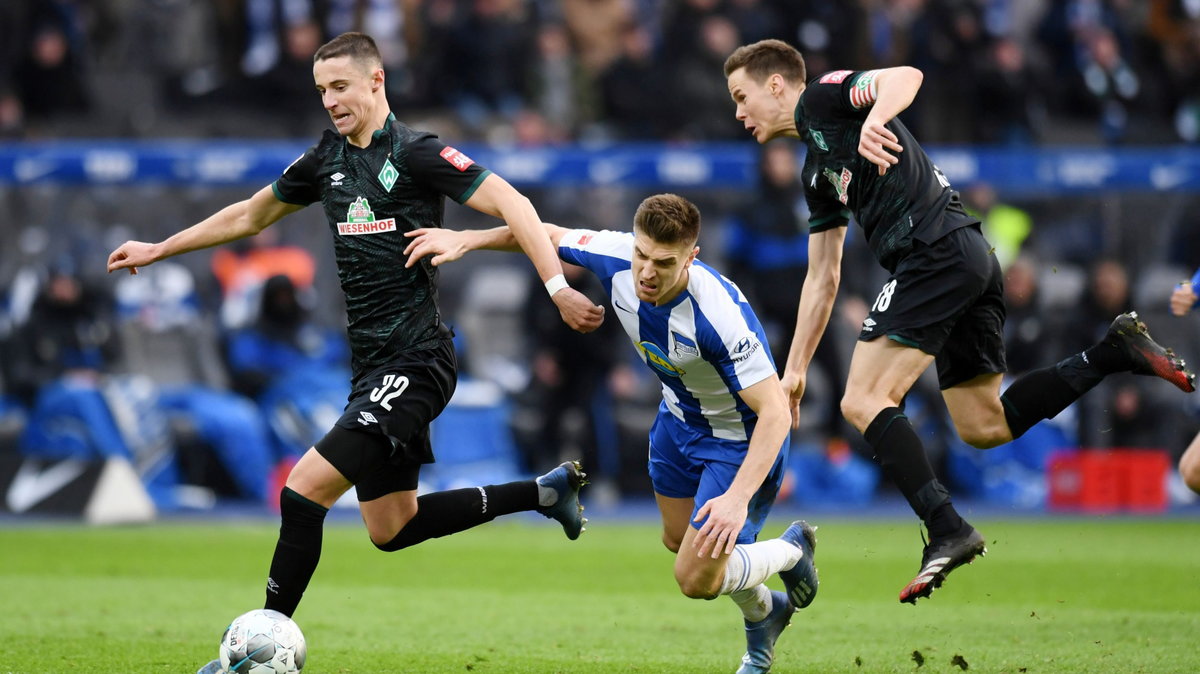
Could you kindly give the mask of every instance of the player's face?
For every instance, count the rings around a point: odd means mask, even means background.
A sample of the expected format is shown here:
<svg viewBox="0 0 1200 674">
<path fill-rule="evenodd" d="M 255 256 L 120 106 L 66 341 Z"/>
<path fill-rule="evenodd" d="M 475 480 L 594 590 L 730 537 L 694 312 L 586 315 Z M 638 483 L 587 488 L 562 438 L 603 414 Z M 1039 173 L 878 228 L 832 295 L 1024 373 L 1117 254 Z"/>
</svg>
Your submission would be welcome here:
<svg viewBox="0 0 1200 674">
<path fill-rule="evenodd" d="M 754 137 L 761 144 L 783 134 L 789 127 L 794 125 L 793 118 L 794 110 L 789 109 L 782 95 L 783 84 L 780 76 L 772 75 L 763 82 L 757 82 L 747 75 L 745 68 L 739 68 L 730 74 L 727 80 L 728 89 L 736 107 L 735 116 Z"/>
<path fill-rule="evenodd" d="M 383 74 L 381 69 L 371 69 L 347 56 L 342 56 L 318 61 L 313 66 L 315 85 L 322 98 L 322 102 L 338 132 L 359 146 L 370 140 L 371 134 L 375 129 L 374 123 L 376 103 L 375 94 L 383 84 Z"/>
<path fill-rule="evenodd" d="M 686 286 L 688 279 L 687 271 L 699 250 L 694 244 L 684 242 L 672 244 L 658 243 L 643 233 L 635 231 L 634 248 L 631 269 L 634 278 L 636 294 L 640 300 L 657 305 L 663 304 L 675 298 Z"/>
</svg>

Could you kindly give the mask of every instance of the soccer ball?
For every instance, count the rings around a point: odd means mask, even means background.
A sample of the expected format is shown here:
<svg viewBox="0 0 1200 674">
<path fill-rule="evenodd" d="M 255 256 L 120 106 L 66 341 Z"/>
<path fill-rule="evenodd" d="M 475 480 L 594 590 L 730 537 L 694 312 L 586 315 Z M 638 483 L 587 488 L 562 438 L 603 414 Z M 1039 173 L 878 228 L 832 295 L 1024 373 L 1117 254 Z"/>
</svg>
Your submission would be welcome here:
<svg viewBox="0 0 1200 674">
<path fill-rule="evenodd" d="M 241 674 L 295 674 L 303 669 L 306 658 L 306 642 L 300 629 L 292 619 L 278 611 L 261 609 L 248 612 L 235 618 L 225 631 L 218 651 L 223 672 Z"/>
</svg>

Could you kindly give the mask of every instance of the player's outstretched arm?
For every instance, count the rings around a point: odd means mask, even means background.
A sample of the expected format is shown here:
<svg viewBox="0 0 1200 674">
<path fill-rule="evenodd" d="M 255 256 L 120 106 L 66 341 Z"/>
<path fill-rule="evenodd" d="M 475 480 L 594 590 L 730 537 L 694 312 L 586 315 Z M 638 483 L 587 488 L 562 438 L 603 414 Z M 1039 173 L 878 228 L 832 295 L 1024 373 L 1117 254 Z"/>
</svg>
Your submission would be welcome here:
<svg viewBox="0 0 1200 674">
<path fill-rule="evenodd" d="M 491 174 L 483 180 L 479 187 L 465 203 L 474 209 L 503 219 L 522 249 L 532 260 L 542 281 L 547 283 L 547 288 L 565 323 L 577 331 L 585 333 L 595 330 L 603 321 L 604 309 L 590 301 L 585 295 L 569 287 L 563 278 L 562 266 L 535 210 L 527 198 L 496 174 Z"/>
<path fill-rule="evenodd" d="M 874 102 L 862 126 L 858 151 L 865 158 L 879 168 L 879 174 L 884 175 L 889 168 L 900 161 L 893 153 L 901 153 L 903 149 L 894 133 L 884 126 L 912 103 L 923 81 L 923 72 L 908 65 L 874 71 L 873 80 L 874 92 Z"/>
<path fill-rule="evenodd" d="M 775 462 L 789 430 L 789 417 L 787 403 L 776 375 L 771 376 L 740 391 L 739 396 L 759 417 L 750 438 L 746 456 L 729 488 L 725 493 L 706 502 L 697 512 L 695 522 L 708 517 L 697 533 L 694 543 L 699 557 L 710 555 L 715 559 L 722 553 L 732 553 L 747 515 L 749 501 L 762 485 Z"/>
<path fill-rule="evenodd" d="M 423 258 L 429 256 L 431 264 L 435 266 L 460 259 L 467 253 L 474 250 L 492 250 L 508 252 L 523 252 L 510 227 L 502 226 L 485 230 L 453 230 L 442 228 L 422 228 L 405 233 L 406 237 L 412 239 L 404 251 L 408 258 L 404 266 L 411 267 Z M 542 223 L 554 247 L 557 247 L 562 237 L 568 230 L 549 223 Z"/>
<path fill-rule="evenodd" d="M 793 428 L 799 428 L 799 403 L 805 390 L 807 370 L 817 346 L 827 326 L 840 283 L 841 263 L 846 227 L 842 226 L 812 234 L 809 238 L 809 265 L 797 311 L 797 321 L 781 382 L 790 407 Z"/>
<path fill-rule="evenodd" d="M 146 266 L 163 259 L 191 251 L 209 247 L 257 234 L 286 215 L 304 207 L 278 201 L 270 187 L 264 187 L 248 199 L 230 205 L 202 221 L 158 243 L 127 241 L 111 253 L 106 267 L 109 272 L 121 269 L 129 269 L 131 274 L 136 274 L 138 267 Z"/>
</svg>

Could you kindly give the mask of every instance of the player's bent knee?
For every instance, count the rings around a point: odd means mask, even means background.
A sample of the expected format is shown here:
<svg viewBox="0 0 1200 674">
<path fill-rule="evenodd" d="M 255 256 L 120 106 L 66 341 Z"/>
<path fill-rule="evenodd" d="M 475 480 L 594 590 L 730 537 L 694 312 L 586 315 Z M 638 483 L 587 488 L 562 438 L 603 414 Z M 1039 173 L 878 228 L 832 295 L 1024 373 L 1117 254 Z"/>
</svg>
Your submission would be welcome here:
<svg viewBox="0 0 1200 674">
<path fill-rule="evenodd" d="M 670 535 L 664 531 L 661 538 L 664 545 L 671 553 L 678 553 L 681 546 L 681 541 Z"/>
<path fill-rule="evenodd" d="M 718 589 L 710 582 L 704 582 L 697 578 L 693 577 L 677 575 L 676 579 L 680 589 L 681 593 L 687 597 L 695 599 L 713 599 L 717 595 Z"/>
<path fill-rule="evenodd" d="M 1200 461 L 1191 461 L 1185 460 L 1180 463 L 1179 470 L 1181 476 L 1188 487 L 1195 492 L 1200 493 Z"/>
<path fill-rule="evenodd" d="M 884 409 L 888 405 L 879 405 L 867 400 L 863 396 L 853 395 L 848 391 L 840 402 L 840 408 L 842 415 L 850 424 L 861 432 L 868 427 L 880 410 Z"/>
<path fill-rule="evenodd" d="M 969 445 L 978 449 L 988 449 L 993 448 L 1011 441 L 1011 436 L 1006 429 L 971 429 L 959 431 L 960 438 Z"/>
</svg>

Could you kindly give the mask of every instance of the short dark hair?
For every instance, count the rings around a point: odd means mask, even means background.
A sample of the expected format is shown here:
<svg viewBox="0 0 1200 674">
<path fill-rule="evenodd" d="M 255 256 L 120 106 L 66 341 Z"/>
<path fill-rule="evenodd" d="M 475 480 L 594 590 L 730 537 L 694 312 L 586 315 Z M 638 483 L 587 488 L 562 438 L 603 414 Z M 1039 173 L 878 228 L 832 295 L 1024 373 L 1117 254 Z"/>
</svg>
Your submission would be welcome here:
<svg viewBox="0 0 1200 674">
<path fill-rule="evenodd" d="M 746 74 L 755 82 L 762 82 L 773 73 L 780 73 L 788 83 L 798 85 L 806 82 L 806 69 L 803 57 L 796 48 L 778 39 L 767 39 L 737 48 L 725 61 L 724 72 L 726 77 L 741 68 L 745 68 Z"/>
<path fill-rule="evenodd" d="M 373 38 L 366 34 L 358 32 L 346 32 L 336 37 L 317 49 L 313 58 L 314 62 L 345 56 L 349 57 L 353 60 L 370 68 L 377 68 L 382 66 L 382 59 L 377 46 Z"/>
<path fill-rule="evenodd" d="M 685 198 L 674 194 L 658 194 L 647 198 L 641 202 L 634 216 L 634 229 L 643 233 L 655 242 L 665 244 L 694 243 L 698 240 L 701 221 L 699 209 Z"/>
</svg>

